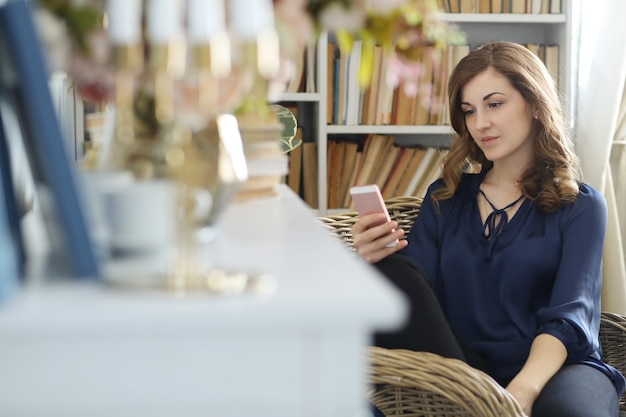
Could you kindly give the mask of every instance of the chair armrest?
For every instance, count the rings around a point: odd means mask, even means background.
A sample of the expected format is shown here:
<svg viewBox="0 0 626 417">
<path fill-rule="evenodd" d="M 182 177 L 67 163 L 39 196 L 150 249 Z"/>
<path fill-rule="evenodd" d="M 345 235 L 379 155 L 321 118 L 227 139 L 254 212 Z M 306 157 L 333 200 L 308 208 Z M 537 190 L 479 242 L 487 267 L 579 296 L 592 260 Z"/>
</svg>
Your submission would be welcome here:
<svg viewBox="0 0 626 417">
<path fill-rule="evenodd" d="M 514 417 L 524 417 L 520 404 L 506 390 L 485 373 L 472 367 L 461 361 L 442 357 L 433 353 L 375 347 L 369 347 L 369 374 L 371 386 L 367 393 L 371 402 L 375 405 L 387 416 L 400 415 L 454 416 L 495 417 L 507 416 Z"/>
</svg>

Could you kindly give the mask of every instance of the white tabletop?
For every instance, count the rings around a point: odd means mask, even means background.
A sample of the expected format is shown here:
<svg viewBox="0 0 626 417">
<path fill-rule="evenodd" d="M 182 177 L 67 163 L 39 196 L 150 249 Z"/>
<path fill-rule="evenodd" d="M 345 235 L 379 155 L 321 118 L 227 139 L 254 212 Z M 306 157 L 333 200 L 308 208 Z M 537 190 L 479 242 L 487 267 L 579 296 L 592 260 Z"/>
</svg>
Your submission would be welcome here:
<svg viewBox="0 0 626 417">
<path fill-rule="evenodd" d="M 130 325 L 135 319 L 145 325 L 159 322 L 159 329 L 163 320 L 183 320 L 191 325 L 202 324 L 217 328 L 225 322 L 216 319 L 214 314 L 229 315 L 229 330 L 235 326 L 256 327 L 268 322 L 275 326 L 283 322 L 289 323 L 294 312 L 298 311 L 299 322 L 326 322 L 323 326 L 332 326 L 342 321 L 348 321 L 377 328 L 396 326 L 404 316 L 406 307 L 403 297 L 382 278 L 376 270 L 350 251 L 339 241 L 330 237 L 329 233 L 314 217 L 311 210 L 286 187 L 280 187 L 277 196 L 231 204 L 220 221 L 218 237 L 202 249 L 213 264 L 226 270 L 239 270 L 257 273 L 266 272 L 275 278 L 275 290 L 268 294 L 262 295 L 221 296 L 207 293 L 189 294 L 182 299 L 164 291 L 139 291 L 103 282 L 89 283 L 57 282 L 28 289 L 0 308 L 0 332 L 22 332 L 47 326 L 73 327 L 90 321 L 118 326 L 121 317 Z M 147 268 L 155 265 L 139 263 Z"/>
</svg>

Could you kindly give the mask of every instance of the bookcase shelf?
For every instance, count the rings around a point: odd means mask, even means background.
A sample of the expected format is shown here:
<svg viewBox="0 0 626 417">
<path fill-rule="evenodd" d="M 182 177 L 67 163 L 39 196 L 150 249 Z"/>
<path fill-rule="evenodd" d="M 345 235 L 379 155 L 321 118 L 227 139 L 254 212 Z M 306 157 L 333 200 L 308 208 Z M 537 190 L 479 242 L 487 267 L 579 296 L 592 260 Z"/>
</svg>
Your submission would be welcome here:
<svg viewBox="0 0 626 417">
<path fill-rule="evenodd" d="M 426 135 L 435 134 L 451 134 L 452 130 L 450 126 L 446 125 L 422 125 L 418 126 L 408 125 L 328 125 L 326 129 L 326 134 L 370 134 L 393 135 L 418 135 L 422 134 Z"/>
<path fill-rule="evenodd" d="M 284 93 L 280 94 L 277 101 L 282 102 L 320 102 L 320 93 Z"/>
<path fill-rule="evenodd" d="M 443 20 L 454 23 L 507 23 L 523 25 L 530 23 L 552 24 L 559 23 L 564 23 L 568 20 L 566 14 L 530 14 L 508 13 L 444 13 L 442 16 Z"/>
<path fill-rule="evenodd" d="M 447 148 L 452 140 L 452 128 L 448 125 L 337 124 L 327 124 L 328 117 L 327 110 L 333 99 L 329 94 L 327 87 L 329 81 L 328 66 L 328 50 L 329 38 L 327 34 L 322 34 L 317 41 L 315 72 L 316 93 L 295 93 L 282 95 L 280 100 L 313 104 L 312 110 L 308 110 L 306 117 L 308 122 L 306 128 L 313 131 L 311 135 L 316 141 L 316 185 L 301 183 L 301 187 L 317 187 L 316 201 L 308 203 L 322 215 L 342 209 L 328 206 L 329 140 L 345 137 L 380 135 L 395 136 L 400 146 L 416 146 Z M 456 24 L 466 35 L 466 41 L 471 49 L 490 41 L 511 41 L 523 44 L 550 45 L 558 45 L 558 80 L 567 116 L 571 113 L 570 103 L 575 91 L 571 84 L 571 59 L 574 53 L 572 49 L 572 11 L 574 2 L 563 1 L 561 13 L 530 14 L 508 13 L 443 13 L 442 17 L 447 21 Z M 306 175 L 302 171 L 302 179 Z M 303 160 L 302 169 L 305 169 Z"/>
</svg>

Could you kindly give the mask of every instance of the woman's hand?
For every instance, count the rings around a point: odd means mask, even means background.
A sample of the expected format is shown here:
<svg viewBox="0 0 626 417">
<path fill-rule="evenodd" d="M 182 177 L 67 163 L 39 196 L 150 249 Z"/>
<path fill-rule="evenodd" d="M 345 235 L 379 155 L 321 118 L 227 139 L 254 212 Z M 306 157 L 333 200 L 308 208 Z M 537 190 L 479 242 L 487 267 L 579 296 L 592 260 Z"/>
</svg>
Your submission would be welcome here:
<svg viewBox="0 0 626 417">
<path fill-rule="evenodd" d="M 522 408 L 525 415 L 530 416 L 533 405 L 538 395 L 537 389 L 529 386 L 514 379 L 513 379 L 506 389 L 518 402 Z"/>
<path fill-rule="evenodd" d="M 539 334 L 535 338 L 531 346 L 529 356 L 524 365 L 520 371 L 507 386 L 506 390 L 514 396 L 522 407 L 525 414 L 530 416 L 534 402 L 547 383 L 558 371 L 564 363 L 567 357 L 567 349 L 560 340 L 549 334 Z"/>
<path fill-rule="evenodd" d="M 385 222 L 385 215 L 381 213 L 374 213 L 360 216 L 352 228 L 352 232 L 354 245 L 358 253 L 367 261 L 371 263 L 377 262 L 389 255 L 407 246 L 408 242 L 404 239 L 400 240 L 404 235 L 404 231 L 398 228 L 397 222 L 393 221 Z M 389 247 L 385 246 L 396 240 L 399 240 L 395 247 Z"/>
</svg>

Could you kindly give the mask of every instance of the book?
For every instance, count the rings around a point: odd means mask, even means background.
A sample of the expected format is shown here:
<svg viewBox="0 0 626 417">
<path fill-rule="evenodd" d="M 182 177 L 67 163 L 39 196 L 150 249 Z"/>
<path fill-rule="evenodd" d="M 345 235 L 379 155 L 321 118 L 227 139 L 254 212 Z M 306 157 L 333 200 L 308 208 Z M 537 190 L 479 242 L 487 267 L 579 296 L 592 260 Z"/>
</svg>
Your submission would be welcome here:
<svg viewBox="0 0 626 417">
<path fill-rule="evenodd" d="M 304 200 L 311 208 L 318 209 L 318 163 L 317 142 L 304 142 L 301 146 L 303 147 L 302 152 L 303 152 L 302 165 L 302 183 Z"/>
<path fill-rule="evenodd" d="M 306 69 L 305 70 L 305 92 L 309 93 L 313 93 L 317 91 L 317 87 L 315 82 L 316 54 L 316 41 L 312 38 L 309 42 L 305 50 L 306 57 L 305 60 Z"/>
<path fill-rule="evenodd" d="M 461 13 L 474 13 L 477 11 L 475 7 L 475 1 L 479 1 L 477 0 L 459 0 L 459 8 Z"/>
<path fill-rule="evenodd" d="M 450 13 L 460 13 L 461 11 L 461 0 L 448 0 L 448 8 Z"/>
<path fill-rule="evenodd" d="M 559 87 L 559 68 L 560 64 L 559 57 L 559 45 L 545 45 L 544 54 L 545 52 L 544 61 L 545 65 L 553 77 L 555 84 Z"/>
<path fill-rule="evenodd" d="M 491 8 L 491 4 L 492 0 L 477 0 L 479 1 L 478 12 L 481 13 L 492 13 Z"/>
<path fill-rule="evenodd" d="M 409 164 L 416 151 L 416 148 L 403 147 L 390 174 L 388 179 L 383 188 L 382 193 L 385 200 L 390 198 L 396 195 L 396 190 L 400 181 L 406 173 L 407 167 Z"/>
<path fill-rule="evenodd" d="M 354 177 L 351 183 L 351 186 L 358 185 L 362 185 L 364 184 L 359 184 L 359 180 L 363 166 L 364 161 L 369 150 L 371 135 L 367 135 L 359 144 L 358 157 L 355 168 Z"/>
<path fill-rule="evenodd" d="M 396 125 L 410 125 L 414 124 L 414 120 L 415 106 L 417 98 L 416 96 L 408 97 L 404 89 L 405 80 L 403 81 L 396 91 L 396 101 L 393 114 L 393 123 Z"/>
<path fill-rule="evenodd" d="M 424 180 L 413 191 L 413 195 L 417 196 L 422 197 L 426 194 L 428 187 L 435 181 L 441 177 L 443 166 L 443 161 L 447 155 L 448 151 L 447 149 L 440 149 L 438 154 L 435 159 L 432 163 L 430 168 L 430 172 L 424 176 Z"/>
<path fill-rule="evenodd" d="M 403 177 L 399 183 L 395 192 L 397 196 L 411 195 L 413 190 L 416 186 L 423 172 L 420 172 L 420 167 L 427 152 L 427 148 L 421 147 L 416 147 L 413 155 L 407 167 Z"/>
<path fill-rule="evenodd" d="M 373 179 L 372 183 L 377 185 L 381 190 L 386 182 L 393 167 L 394 166 L 402 148 L 396 145 L 392 145 L 385 155 L 379 170 L 377 170 L 376 174 Z"/>
<path fill-rule="evenodd" d="M 431 95 L 433 79 L 433 61 L 430 55 L 426 54 L 422 54 L 421 63 L 423 71 L 420 80 L 421 86 L 416 98 L 414 117 L 414 121 L 416 125 L 428 125 L 431 109 Z"/>
<path fill-rule="evenodd" d="M 340 205 L 338 201 L 340 184 L 341 184 L 341 179 L 343 168 L 343 164 L 346 145 L 346 141 L 337 141 L 333 140 L 328 142 L 328 152 L 327 156 L 328 160 L 327 167 L 327 196 L 328 208 L 338 208 Z"/>
<path fill-rule="evenodd" d="M 386 153 L 390 148 L 393 143 L 394 139 L 392 136 L 386 136 L 374 134 L 368 137 L 365 147 L 360 168 L 355 185 L 361 185 L 370 184 Z"/>
<path fill-rule="evenodd" d="M 550 13 L 554 14 L 558 14 L 561 13 L 561 0 L 549 0 L 550 2 Z M 546 1 L 548 0 L 543 0 Z"/>
<path fill-rule="evenodd" d="M 428 175 L 434 158 L 436 158 L 438 152 L 436 148 L 429 147 L 421 154 L 421 158 L 414 171 L 411 179 L 404 190 L 403 195 L 413 195 L 420 185 Z"/>
<path fill-rule="evenodd" d="M 491 13 L 503 13 L 504 9 L 503 1 L 504 2 L 508 2 L 508 0 L 491 0 Z"/>
<path fill-rule="evenodd" d="M 380 84 L 385 81 L 381 77 L 381 70 L 383 55 L 383 51 L 382 46 L 375 44 L 373 54 L 373 61 L 372 76 L 370 84 L 367 90 L 368 91 L 365 102 L 363 113 L 362 123 L 368 125 L 372 125 L 376 124 L 377 106 L 380 89 Z"/>
<path fill-rule="evenodd" d="M 349 54 L 339 48 L 339 55 L 338 60 L 339 64 L 338 71 L 338 81 L 335 87 L 337 96 L 336 106 L 337 118 L 336 124 L 344 125 L 345 121 L 347 101 L 347 80 L 348 64 Z"/>
<path fill-rule="evenodd" d="M 339 100 L 340 96 L 339 92 L 340 88 L 340 78 L 341 62 L 340 53 L 338 52 L 333 64 L 334 67 L 333 72 L 333 76 L 332 87 L 333 85 L 332 96 L 333 109 L 332 118 L 332 124 L 339 124 Z"/>
<path fill-rule="evenodd" d="M 527 0 L 510 0 L 510 9 L 511 13 L 522 14 L 527 13 L 526 4 Z"/>
<path fill-rule="evenodd" d="M 388 125 L 391 123 L 391 110 L 393 101 L 394 89 L 387 81 L 386 76 L 390 63 L 390 59 L 383 54 L 381 60 L 382 58 L 380 73 L 379 91 L 376 106 L 376 122 L 373 124 Z"/>
<path fill-rule="evenodd" d="M 527 43 L 529 44 L 525 44 L 526 48 L 530 50 L 532 52 L 543 61 L 540 50 L 540 45 L 535 43 Z"/>
<path fill-rule="evenodd" d="M 530 0 L 529 13 L 534 14 L 541 14 L 543 11 L 543 3 L 549 1 L 547 0 Z"/>
<path fill-rule="evenodd" d="M 336 61 L 338 57 L 337 45 L 332 42 L 327 42 L 327 87 L 327 96 L 329 99 L 327 105 L 326 120 L 327 124 L 331 124 L 335 123 L 334 116 L 336 106 L 336 102 L 334 99 L 335 83 L 335 73 Z"/>
<path fill-rule="evenodd" d="M 332 163 L 335 147 L 337 142 L 333 140 L 328 140 L 326 146 L 326 197 L 328 208 L 331 208 L 330 202 L 331 200 L 329 196 L 335 191 L 335 186 L 336 185 L 332 184 L 331 178 L 336 175 L 336 167 Z"/>
<path fill-rule="evenodd" d="M 60 229 L 64 235 L 66 246 L 63 251 L 68 274 L 80 278 L 99 278 L 100 270 L 93 239 L 88 229 L 86 216 L 76 178 L 75 166 L 69 157 L 51 97 L 47 69 L 38 33 L 34 23 L 30 3 L 23 1 L 13 1 L 0 4 L 0 36 L 6 48 L 2 63 L 8 66 L 16 76 L 10 86 L 4 86 L 0 88 L 7 102 L 13 107 L 23 129 L 22 136 L 35 181 L 48 188 L 53 197 L 54 215 L 58 218 Z"/>
<path fill-rule="evenodd" d="M 446 103 L 445 96 L 447 79 L 446 74 L 447 68 L 446 49 L 435 49 L 433 52 L 433 69 L 432 88 L 429 106 L 430 108 L 428 122 L 429 125 L 438 125 L 442 124 L 442 117 Z"/>
<path fill-rule="evenodd" d="M 361 50 L 362 40 L 356 40 L 353 44 L 348 59 L 346 78 L 346 104 L 345 125 L 358 125 L 360 105 L 360 95 L 359 74 L 361 59 Z"/>
<path fill-rule="evenodd" d="M 356 184 L 357 175 L 360 169 L 360 162 L 361 164 L 363 150 L 358 148 L 354 157 L 354 163 L 350 172 L 347 182 L 346 190 L 344 192 L 344 198 L 342 206 L 347 208 L 351 206 L 352 202 L 351 201 L 351 196 L 349 192 L 350 187 Z"/>
<path fill-rule="evenodd" d="M 383 165 L 388 153 L 391 149 L 395 140 L 394 136 L 377 134 L 372 134 L 372 140 L 377 142 L 371 149 L 373 161 L 373 166 L 369 175 L 364 179 L 366 184 L 371 184 L 374 180 Z"/>
<path fill-rule="evenodd" d="M 470 46 L 467 44 L 461 44 L 459 45 L 449 45 L 447 50 L 446 67 L 446 74 L 447 72 L 446 80 L 449 78 L 453 70 L 461 59 L 465 56 L 469 54 L 470 50 Z M 442 124 L 450 124 L 450 119 L 447 95 L 448 94 L 447 87 L 447 81 L 446 83 L 446 87 L 444 92 L 445 102 L 443 107 L 443 111 L 441 116 Z"/>
<path fill-rule="evenodd" d="M 289 173 L 287 177 L 287 184 L 296 194 L 301 195 L 302 164 L 302 153 L 303 146 L 301 145 L 293 149 L 289 153 Z"/>
<path fill-rule="evenodd" d="M 394 145 L 395 140 L 395 136 L 385 135 L 379 135 L 377 140 L 381 142 L 377 152 L 376 160 L 375 160 L 373 169 L 368 179 L 368 183 L 372 183 L 376 181 L 376 177 L 380 174 L 380 172 L 384 165 L 386 160 Z"/>
<path fill-rule="evenodd" d="M 305 77 L 305 55 L 308 52 L 303 52 L 302 54 L 298 54 L 293 60 L 294 64 L 294 72 L 292 76 L 287 85 L 286 92 L 289 93 L 294 93 L 302 91 L 303 77 Z"/>
<path fill-rule="evenodd" d="M 343 155 L 342 170 L 341 172 L 339 188 L 337 194 L 337 204 L 343 207 L 347 207 L 346 198 L 349 189 L 352 185 L 354 178 L 357 165 L 358 151 L 358 144 L 355 142 L 351 142 L 345 141 L 344 146 L 345 147 Z"/>
</svg>

